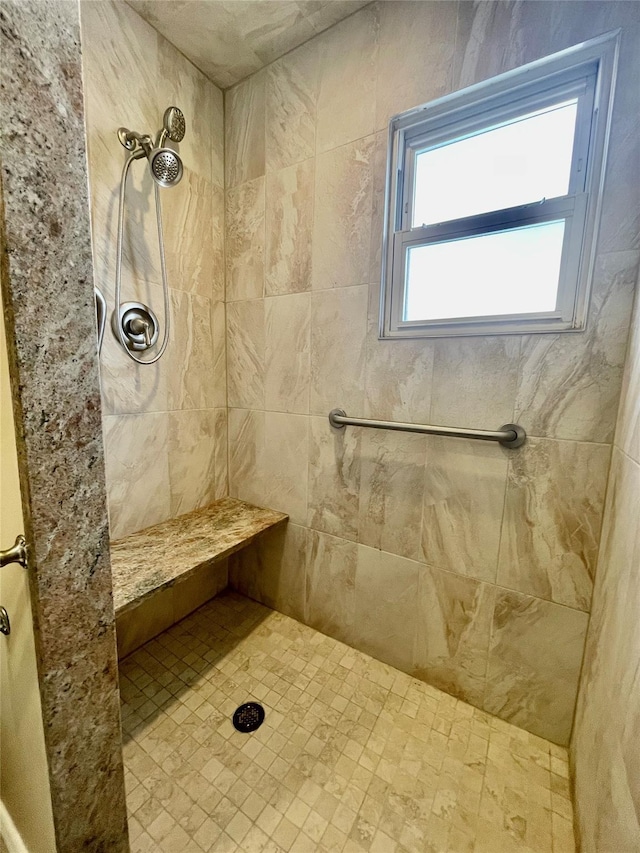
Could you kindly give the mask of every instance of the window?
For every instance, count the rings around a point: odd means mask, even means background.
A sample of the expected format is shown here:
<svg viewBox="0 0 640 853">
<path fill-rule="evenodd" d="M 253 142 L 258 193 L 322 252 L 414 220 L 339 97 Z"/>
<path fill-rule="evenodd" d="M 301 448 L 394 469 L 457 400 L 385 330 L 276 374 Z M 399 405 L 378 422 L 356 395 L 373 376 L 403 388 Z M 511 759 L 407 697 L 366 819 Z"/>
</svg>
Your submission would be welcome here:
<svg viewBox="0 0 640 853">
<path fill-rule="evenodd" d="M 573 331 L 584 329 L 599 207 L 619 35 L 616 31 L 395 117 L 391 122 L 381 319 L 381 337 L 411 337 Z"/>
</svg>

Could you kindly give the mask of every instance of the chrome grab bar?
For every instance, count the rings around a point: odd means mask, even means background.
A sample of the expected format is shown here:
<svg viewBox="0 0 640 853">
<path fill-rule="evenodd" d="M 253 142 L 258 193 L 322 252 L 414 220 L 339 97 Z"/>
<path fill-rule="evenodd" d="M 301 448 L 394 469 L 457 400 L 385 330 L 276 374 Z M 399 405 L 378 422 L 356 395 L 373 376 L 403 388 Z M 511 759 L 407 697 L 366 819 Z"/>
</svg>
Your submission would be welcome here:
<svg viewBox="0 0 640 853">
<path fill-rule="evenodd" d="M 506 424 L 495 431 L 416 424 L 348 417 L 344 410 L 335 408 L 329 414 L 329 421 L 332 427 L 343 430 L 347 425 L 415 433 L 474 439 L 499 442 L 503 447 L 514 449 L 521 446 L 526 440 L 526 431 L 518 424 Z"/>
</svg>

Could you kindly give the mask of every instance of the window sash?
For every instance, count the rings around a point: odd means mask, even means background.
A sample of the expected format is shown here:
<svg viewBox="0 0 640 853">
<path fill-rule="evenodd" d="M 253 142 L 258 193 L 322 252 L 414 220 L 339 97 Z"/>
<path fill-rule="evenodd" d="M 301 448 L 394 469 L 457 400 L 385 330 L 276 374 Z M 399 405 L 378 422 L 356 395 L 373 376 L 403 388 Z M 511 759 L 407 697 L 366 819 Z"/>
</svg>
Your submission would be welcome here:
<svg viewBox="0 0 640 853">
<path fill-rule="evenodd" d="M 487 213 L 439 224 L 395 233 L 393 241 L 393 277 L 396 284 L 391 295 L 390 306 L 391 330 L 408 332 L 428 329 L 434 336 L 451 334 L 453 330 L 494 327 L 493 331 L 504 330 L 504 326 L 518 324 L 516 331 L 538 330 L 557 331 L 574 327 L 573 318 L 576 312 L 576 294 L 575 287 L 588 202 L 588 193 L 582 193 L 576 196 L 566 196 L 536 204 Z M 560 267 L 557 301 L 555 311 L 526 314 L 522 313 L 407 321 L 403 319 L 407 283 L 406 266 L 409 248 L 464 239 L 468 237 L 507 231 L 535 224 L 561 220 L 566 224 Z"/>
<path fill-rule="evenodd" d="M 403 132 L 400 137 L 399 189 L 401 194 L 395 230 L 410 230 L 413 219 L 413 209 L 416 155 L 422 151 L 442 146 L 516 119 L 520 117 L 574 98 L 578 100 L 572 159 L 570 171 L 569 195 L 584 191 L 586 186 L 589 142 L 596 81 L 596 68 L 590 68 L 588 75 L 582 70 L 578 78 L 538 91 L 531 92 L 531 87 L 526 87 L 517 100 L 501 95 L 492 106 L 485 105 L 471 114 L 466 113 L 464 117 L 453 118 L 443 126 L 435 119 L 427 120 Z"/>
<path fill-rule="evenodd" d="M 390 120 L 386 183 L 379 335 L 381 339 L 500 334 L 538 333 L 564 331 L 579 332 L 584 329 L 596 252 L 596 232 L 600 214 L 621 30 L 615 30 L 472 86 L 395 116 Z M 411 220 L 405 197 L 408 158 L 414 155 L 424 134 L 440 132 L 453 141 L 464 122 L 484 127 L 499 114 L 500 104 L 505 107 L 504 115 L 529 112 L 551 95 L 568 94 L 588 78 L 583 97 L 579 98 L 569 191 L 565 199 L 573 198 L 574 210 L 566 215 L 560 287 L 568 286 L 566 298 L 558 300 L 559 317 L 507 316 L 469 318 L 469 323 L 458 319 L 420 323 L 401 322 L 400 306 L 404 305 L 404 258 L 400 243 L 410 244 L 412 229 L 403 226 Z M 437 232 L 425 233 L 417 227 L 418 239 L 432 239 Z M 441 228 L 440 240 L 448 222 L 427 228 Z M 511 209 L 514 228 L 519 208 Z M 570 319 L 563 319 L 571 305 L 574 309 Z M 550 198 L 545 204 L 559 200 Z M 398 274 L 399 258 L 402 264 Z"/>
</svg>

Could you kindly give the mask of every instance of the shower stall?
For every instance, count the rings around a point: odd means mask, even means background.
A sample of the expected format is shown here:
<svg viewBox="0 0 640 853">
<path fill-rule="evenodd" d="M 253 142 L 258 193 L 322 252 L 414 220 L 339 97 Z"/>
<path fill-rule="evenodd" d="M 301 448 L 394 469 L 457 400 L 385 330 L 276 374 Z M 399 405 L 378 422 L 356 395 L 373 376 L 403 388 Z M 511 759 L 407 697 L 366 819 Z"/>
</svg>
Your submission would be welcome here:
<svg viewBox="0 0 640 853">
<path fill-rule="evenodd" d="M 639 834 L 633 808 L 633 729 L 625 708 L 637 695 L 630 609 L 638 594 L 631 573 L 637 493 L 637 317 L 632 310 L 637 277 L 634 83 L 639 50 L 632 3 L 560 4 L 541 17 L 538 4 L 369 3 L 330 25 L 317 4 L 296 4 L 308 35 L 281 56 L 259 45 L 249 66 L 237 51 L 222 69 L 184 53 L 199 47 L 209 4 L 196 4 L 190 21 L 162 18 L 163 3 L 85 2 L 48 3 L 6 3 L 0 14 L 7 48 L 3 82 L 13 120 L 2 151 L 6 231 L 3 276 L 38 672 L 55 850 L 74 850 L 417 851 L 575 850 L 591 851 L 632 849 Z M 581 333 L 390 341 L 377 339 L 388 126 L 391 116 L 620 27 L 617 87 L 587 330 Z M 40 144 L 41 138 L 61 139 L 58 153 Z"/>
</svg>

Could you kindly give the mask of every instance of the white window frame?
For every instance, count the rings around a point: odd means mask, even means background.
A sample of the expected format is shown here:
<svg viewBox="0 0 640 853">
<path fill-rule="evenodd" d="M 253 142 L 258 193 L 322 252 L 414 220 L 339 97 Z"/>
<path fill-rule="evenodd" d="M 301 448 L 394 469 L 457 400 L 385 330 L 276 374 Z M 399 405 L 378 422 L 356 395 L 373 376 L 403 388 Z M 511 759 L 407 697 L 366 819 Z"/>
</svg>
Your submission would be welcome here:
<svg viewBox="0 0 640 853">
<path fill-rule="evenodd" d="M 444 337 L 478 335 L 548 333 L 566 331 L 581 331 L 585 328 L 603 186 L 607 144 L 609 136 L 620 34 L 619 29 L 394 117 L 390 122 L 385 208 L 387 212 L 383 238 L 383 260 L 379 338 Z M 416 152 L 495 126 L 549 105 L 578 97 L 578 107 L 569 188 L 565 196 L 441 223 L 412 227 L 415 160 Z M 531 224 L 563 220 L 565 225 L 556 310 L 542 313 L 450 318 L 426 321 L 404 321 L 407 250 L 411 247 L 509 230 Z M 436 285 L 447 287 L 445 280 Z"/>
</svg>

